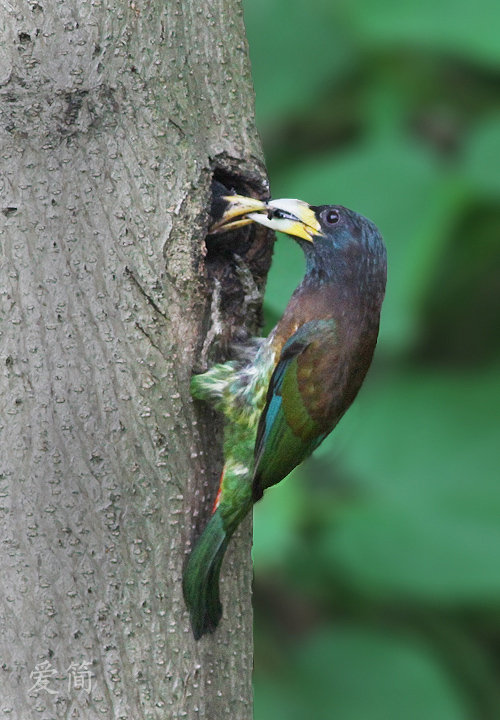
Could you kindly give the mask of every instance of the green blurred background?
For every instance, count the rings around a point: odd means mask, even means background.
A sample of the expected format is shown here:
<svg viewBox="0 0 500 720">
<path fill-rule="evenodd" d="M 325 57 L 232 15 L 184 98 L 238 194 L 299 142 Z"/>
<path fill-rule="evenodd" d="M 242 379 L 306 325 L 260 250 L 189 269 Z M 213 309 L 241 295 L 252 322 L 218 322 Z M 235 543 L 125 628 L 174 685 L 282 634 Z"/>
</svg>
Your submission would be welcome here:
<svg viewBox="0 0 500 720">
<path fill-rule="evenodd" d="M 341 203 L 372 218 L 381 229 L 388 247 L 389 279 L 376 360 L 355 405 L 313 457 L 255 507 L 255 720 L 479 720 L 500 718 L 500 108 L 500 2 L 438 0 L 403 3 L 392 0 L 246 0 L 245 13 L 256 92 L 257 119 L 265 149 L 273 197 L 299 197 L 314 204 Z M 291 241 L 279 239 L 266 295 L 267 327 L 274 325 L 303 272 L 302 252 Z"/>
</svg>

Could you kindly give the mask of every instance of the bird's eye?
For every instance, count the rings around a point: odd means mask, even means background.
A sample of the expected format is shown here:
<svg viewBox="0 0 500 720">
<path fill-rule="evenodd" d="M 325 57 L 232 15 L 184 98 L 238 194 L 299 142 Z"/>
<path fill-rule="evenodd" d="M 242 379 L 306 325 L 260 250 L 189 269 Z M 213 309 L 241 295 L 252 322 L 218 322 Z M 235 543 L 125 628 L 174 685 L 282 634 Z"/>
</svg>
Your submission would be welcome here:
<svg viewBox="0 0 500 720">
<path fill-rule="evenodd" d="M 330 209 L 325 213 L 324 218 L 326 223 L 330 225 L 332 225 L 338 223 L 340 219 L 340 214 L 338 210 L 334 209 Z"/>
</svg>

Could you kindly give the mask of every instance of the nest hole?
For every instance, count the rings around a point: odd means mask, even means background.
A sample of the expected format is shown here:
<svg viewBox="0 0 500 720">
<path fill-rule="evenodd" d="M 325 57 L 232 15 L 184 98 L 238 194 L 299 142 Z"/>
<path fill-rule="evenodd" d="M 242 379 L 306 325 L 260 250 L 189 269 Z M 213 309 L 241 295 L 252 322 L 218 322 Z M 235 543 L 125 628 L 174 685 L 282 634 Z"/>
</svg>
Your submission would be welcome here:
<svg viewBox="0 0 500 720">
<path fill-rule="evenodd" d="M 210 286 L 217 289 L 220 311 L 224 325 L 227 329 L 227 336 L 222 341 L 222 346 L 230 343 L 240 334 L 254 331 L 261 322 L 260 310 L 253 312 L 254 317 L 249 317 L 248 294 L 249 278 L 259 292 L 263 292 L 265 281 L 271 262 L 274 234 L 261 226 L 253 223 L 227 232 L 216 234 L 206 234 L 206 246 L 205 269 Z M 242 176 L 225 169 L 217 168 L 213 170 L 210 214 L 210 224 L 221 215 L 221 198 L 227 194 L 238 194 L 261 199 L 267 199 L 267 189 L 261 177 L 254 179 Z"/>
</svg>

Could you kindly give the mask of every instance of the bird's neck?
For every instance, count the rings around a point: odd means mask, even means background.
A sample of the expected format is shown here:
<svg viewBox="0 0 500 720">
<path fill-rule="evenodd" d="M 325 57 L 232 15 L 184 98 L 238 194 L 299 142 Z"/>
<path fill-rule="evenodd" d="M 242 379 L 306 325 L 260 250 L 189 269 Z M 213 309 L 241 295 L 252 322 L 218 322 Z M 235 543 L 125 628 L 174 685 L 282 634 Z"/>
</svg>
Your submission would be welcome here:
<svg viewBox="0 0 500 720">
<path fill-rule="evenodd" d="M 334 267 L 313 261 L 306 256 L 308 261 L 304 278 L 293 294 L 283 316 L 276 329 L 276 338 L 286 339 L 305 323 L 314 320 L 333 318 L 340 327 L 349 328 L 360 333 L 374 333 L 378 331 L 379 318 L 385 287 L 385 269 L 378 266 L 371 267 L 369 263 L 360 264 L 338 261 Z"/>
<path fill-rule="evenodd" d="M 374 312 L 378 315 L 384 297 L 386 276 L 385 263 L 380 263 L 378 256 L 366 255 L 356 258 L 341 255 L 337 255 L 334 262 L 313 255 L 309 252 L 306 256 L 306 272 L 302 282 L 295 292 L 299 294 L 325 294 L 331 304 L 332 309 L 345 309 L 358 310 L 363 314 L 368 310 Z"/>
<path fill-rule="evenodd" d="M 354 258 L 345 253 L 338 252 L 334 256 L 319 249 L 315 250 L 311 249 L 309 245 L 304 247 L 306 263 L 306 271 L 303 280 L 302 285 L 319 285 L 332 284 L 338 286 L 345 285 L 343 286 L 356 285 L 356 280 L 366 274 L 366 263 L 364 257 Z"/>
</svg>

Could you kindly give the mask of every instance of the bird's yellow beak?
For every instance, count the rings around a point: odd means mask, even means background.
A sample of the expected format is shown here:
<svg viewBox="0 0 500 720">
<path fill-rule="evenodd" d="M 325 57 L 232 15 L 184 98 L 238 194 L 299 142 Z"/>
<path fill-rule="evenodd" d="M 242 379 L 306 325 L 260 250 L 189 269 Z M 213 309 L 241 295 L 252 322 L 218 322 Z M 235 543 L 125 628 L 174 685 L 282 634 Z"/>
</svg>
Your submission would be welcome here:
<svg viewBox="0 0 500 720">
<path fill-rule="evenodd" d="M 254 198 L 238 195 L 229 195 L 222 198 L 226 205 L 223 214 L 210 228 L 209 233 L 214 234 L 224 232 L 238 228 L 253 222 L 253 218 L 248 217 L 250 213 L 266 212 L 266 204 L 263 202 Z"/>
<path fill-rule="evenodd" d="M 265 212 L 250 212 L 247 217 L 254 221 L 272 229 L 313 243 L 313 237 L 322 234 L 320 225 L 313 210 L 308 203 L 297 199 L 285 199 L 270 200 L 265 206 Z"/>
</svg>

